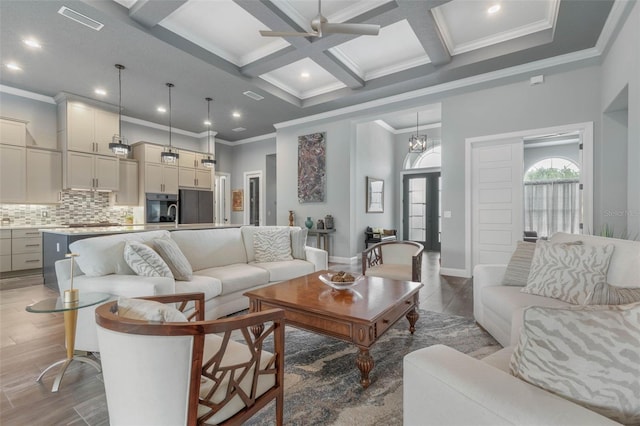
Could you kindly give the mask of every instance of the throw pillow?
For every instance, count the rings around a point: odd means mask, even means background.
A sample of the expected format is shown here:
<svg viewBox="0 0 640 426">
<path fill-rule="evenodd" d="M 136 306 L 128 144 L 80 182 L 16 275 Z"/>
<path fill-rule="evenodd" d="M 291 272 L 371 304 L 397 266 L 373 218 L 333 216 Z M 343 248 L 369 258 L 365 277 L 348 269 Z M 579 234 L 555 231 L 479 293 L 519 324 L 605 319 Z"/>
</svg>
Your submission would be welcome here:
<svg viewBox="0 0 640 426">
<path fill-rule="evenodd" d="M 512 286 L 519 286 L 524 287 L 527 283 L 533 257 L 535 252 L 536 244 L 530 242 L 518 241 L 517 246 L 507 266 L 503 280 L 501 285 Z"/>
<path fill-rule="evenodd" d="M 138 275 L 153 277 L 168 277 L 173 278 L 173 274 L 168 266 L 160 256 L 151 248 L 145 244 L 134 241 L 126 241 L 124 249 L 124 259 L 131 269 Z"/>
<path fill-rule="evenodd" d="M 292 255 L 294 259 L 306 260 L 305 248 L 308 234 L 308 230 L 297 227 L 293 227 L 290 229 L 291 247 Z"/>
<path fill-rule="evenodd" d="M 139 299 L 120 297 L 117 303 L 119 316 L 124 318 L 133 319 L 156 322 L 188 322 L 186 316 L 179 310 L 169 305 L 154 301 Z"/>
<path fill-rule="evenodd" d="M 625 288 L 614 286 L 608 283 L 604 282 L 596 285 L 593 291 L 587 299 L 586 304 L 591 305 L 615 305 L 628 304 L 638 302 L 640 302 L 640 288 Z"/>
<path fill-rule="evenodd" d="M 640 303 L 627 305 L 572 308 L 529 307 L 524 312 L 524 319 L 519 341 L 510 361 L 510 371 L 514 376 L 601 414 L 623 424 L 640 424 L 640 321 Z"/>
<path fill-rule="evenodd" d="M 613 245 L 599 246 L 592 246 L 580 244 L 557 244 L 542 240 L 537 242 L 527 283 L 521 292 L 559 299 L 572 304 L 584 304 L 590 294 L 598 283 L 606 282 L 608 267 L 614 249 Z"/>
<path fill-rule="evenodd" d="M 177 243 L 170 238 L 161 238 L 152 240 L 153 247 L 166 263 L 171 271 L 175 279 L 181 281 L 191 281 L 193 274 L 193 270 L 191 265 L 188 260 L 178 246 Z"/>
<path fill-rule="evenodd" d="M 270 229 L 257 231 L 254 236 L 254 244 L 255 258 L 256 262 L 270 262 L 292 260 L 291 252 L 290 231 L 286 228 L 281 229 Z"/>
</svg>

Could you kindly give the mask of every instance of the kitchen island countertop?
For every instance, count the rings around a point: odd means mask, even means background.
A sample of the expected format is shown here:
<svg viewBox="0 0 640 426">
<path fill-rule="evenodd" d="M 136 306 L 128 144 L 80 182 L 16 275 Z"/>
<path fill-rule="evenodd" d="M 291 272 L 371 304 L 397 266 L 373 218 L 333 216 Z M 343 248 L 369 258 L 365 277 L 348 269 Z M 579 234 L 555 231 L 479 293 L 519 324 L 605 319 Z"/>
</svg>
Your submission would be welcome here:
<svg viewBox="0 0 640 426">
<path fill-rule="evenodd" d="M 98 227 L 94 226 L 90 227 L 75 227 L 41 228 L 40 232 L 52 233 L 62 235 L 100 235 L 113 234 L 159 230 L 194 230 L 207 229 L 236 228 L 243 225 L 237 224 L 199 223 L 200 224 L 182 224 L 176 225 L 172 223 L 163 223 L 161 224 L 148 224 L 132 225 L 110 226 Z"/>
</svg>

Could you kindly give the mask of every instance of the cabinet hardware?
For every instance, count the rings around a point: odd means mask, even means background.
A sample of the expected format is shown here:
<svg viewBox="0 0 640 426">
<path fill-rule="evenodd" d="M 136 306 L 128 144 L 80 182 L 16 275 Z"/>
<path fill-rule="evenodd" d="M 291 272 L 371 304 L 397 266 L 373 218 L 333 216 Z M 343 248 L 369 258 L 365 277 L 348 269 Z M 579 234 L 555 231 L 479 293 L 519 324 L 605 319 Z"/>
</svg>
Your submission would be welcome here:
<svg viewBox="0 0 640 426">
<path fill-rule="evenodd" d="M 96 178 L 96 187 L 99 187 L 99 180 L 100 179 Z"/>
<path fill-rule="evenodd" d="M 33 263 L 40 262 L 40 260 L 26 260 L 25 263 Z"/>
<path fill-rule="evenodd" d="M 41 245 L 39 244 L 29 244 L 25 245 L 25 247 L 38 247 Z"/>
<path fill-rule="evenodd" d="M 26 232 L 25 235 L 38 235 L 39 237 L 40 233 L 38 232 Z"/>
</svg>

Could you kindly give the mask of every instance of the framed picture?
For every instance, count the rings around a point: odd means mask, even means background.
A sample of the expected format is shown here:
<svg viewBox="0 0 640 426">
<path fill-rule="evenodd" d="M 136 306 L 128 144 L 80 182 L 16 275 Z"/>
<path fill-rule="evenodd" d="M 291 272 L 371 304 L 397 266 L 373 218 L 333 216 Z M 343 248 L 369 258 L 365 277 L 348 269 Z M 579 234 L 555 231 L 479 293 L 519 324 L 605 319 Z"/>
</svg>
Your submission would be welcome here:
<svg viewBox="0 0 640 426">
<path fill-rule="evenodd" d="M 370 177 L 367 177 L 366 180 L 367 192 L 366 203 L 366 213 L 382 213 L 384 210 L 384 182 L 382 179 L 378 179 Z"/>
<path fill-rule="evenodd" d="M 235 211 L 243 211 L 244 209 L 243 202 L 244 204 L 244 198 L 243 189 L 235 189 L 237 190 L 232 190 L 232 210 Z"/>
<path fill-rule="evenodd" d="M 326 193 L 326 134 L 323 132 L 300 136 L 298 138 L 298 197 L 299 203 L 305 203 L 324 202 Z"/>
</svg>

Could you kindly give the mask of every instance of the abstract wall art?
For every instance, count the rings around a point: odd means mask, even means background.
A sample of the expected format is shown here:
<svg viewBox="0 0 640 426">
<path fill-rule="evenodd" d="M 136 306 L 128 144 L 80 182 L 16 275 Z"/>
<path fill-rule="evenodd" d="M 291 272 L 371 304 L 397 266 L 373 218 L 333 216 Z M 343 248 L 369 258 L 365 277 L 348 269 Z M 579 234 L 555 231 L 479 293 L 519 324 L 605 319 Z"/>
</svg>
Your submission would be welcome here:
<svg viewBox="0 0 640 426">
<path fill-rule="evenodd" d="M 326 193 L 326 141 L 325 132 L 306 135 L 298 137 L 298 199 L 300 203 L 324 202 Z"/>
</svg>

